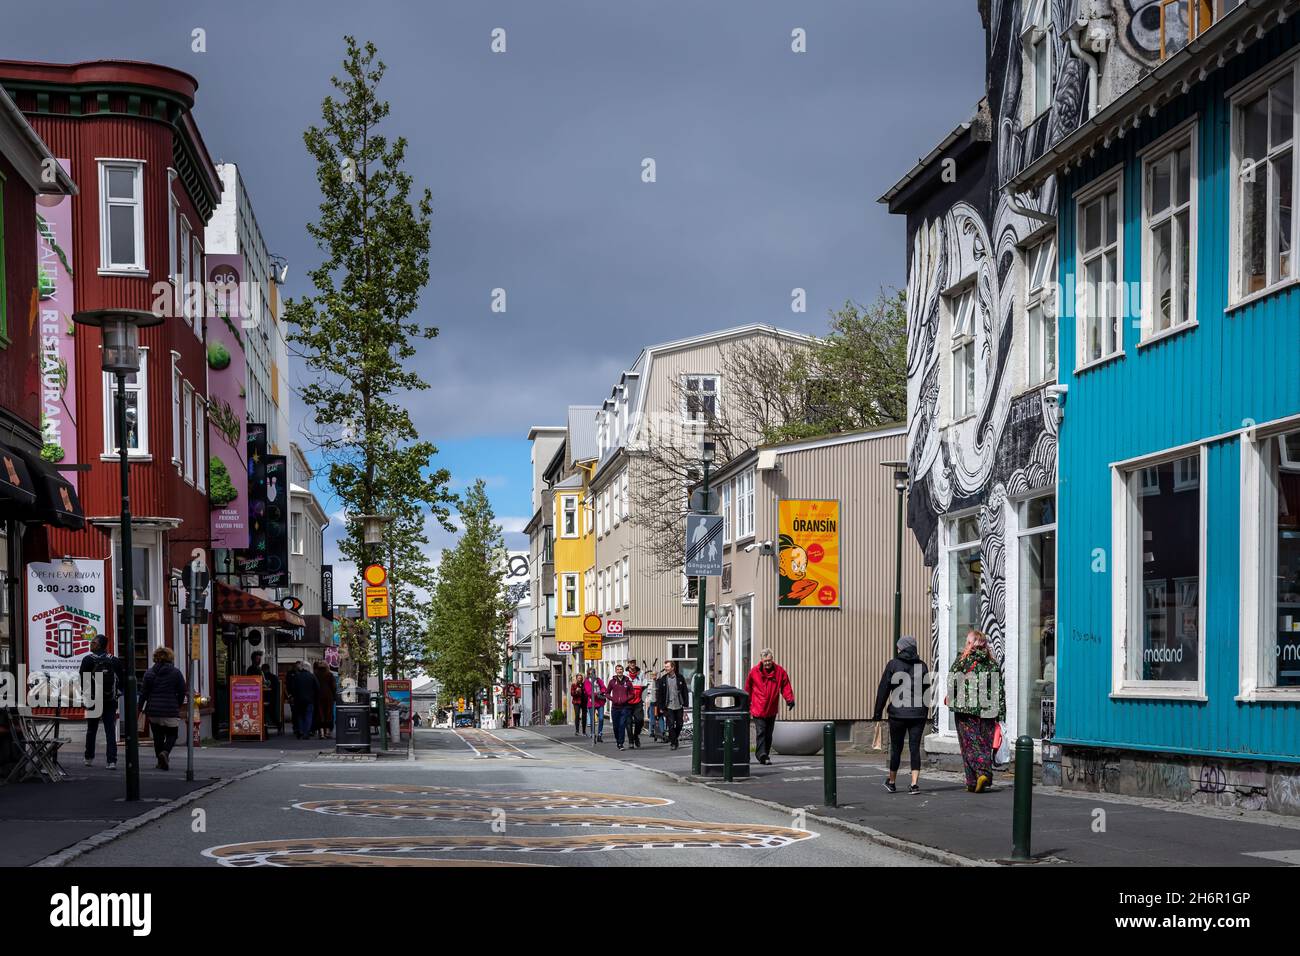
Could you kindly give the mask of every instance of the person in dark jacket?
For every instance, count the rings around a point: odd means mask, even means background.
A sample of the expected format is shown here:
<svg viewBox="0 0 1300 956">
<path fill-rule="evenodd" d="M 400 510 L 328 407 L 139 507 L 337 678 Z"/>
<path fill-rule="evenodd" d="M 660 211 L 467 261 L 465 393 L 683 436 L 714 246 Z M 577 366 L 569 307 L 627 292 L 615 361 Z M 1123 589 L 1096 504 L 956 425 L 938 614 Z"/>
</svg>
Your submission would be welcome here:
<svg viewBox="0 0 1300 956">
<path fill-rule="evenodd" d="M 336 681 L 329 667 L 322 661 L 317 661 L 313 666 L 313 673 L 317 681 L 319 691 L 315 705 L 315 725 L 320 738 L 332 737 L 334 726 L 334 711 L 337 694 Z"/>
<path fill-rule="evenodd" d="M 309 739 L 311 732 L 313 715 L 320 688 L 315 676 L 308 670 L 305 661 L 299 661 L 294 671 L 290 673 L 287 679 L 287 691 L 290 698 L 296 739 Z"/>
<path fill-rule="evenodd" d="M 154 665 L 145 673 L 140 694 L 140 710 L 146 714 L 153 739 L 158 769 L 169 770 L 169 755 L 176 742 L 181 724 L 180 712 L 187 696 L 187 686 L 184 674 L 174 665 L 175 655 L 169 647 L 161 646 L 155 650 L 153 657 Z"/>
<path fill-rule="evenodd" d="M 913 636 L 902 636 L 898 642 L 896 656 L 886 664 L 877 690 L 872 719 L 878 721 L 887 708 L 890 740 L 889 776 L 883 787 L 891 793 L 897 792 L 896 782 L 904 740 L 909 742 L 911 775 L 910 794 L 919 794 L 920 747 L 929 710 L 926 699 L 928 669 L 917 653 L 917 642 Z"/>
<path fill-rule="evenodd" d="M 666 718 L 668 738 L 672 750 L 678 749 L 684 711 L 689 704 L 689 695 L 686 680 L 678 670 L 676 661 L 670 660 L 666 662 L 666 673 L 656 681 L 656 697 L 657 705 Z"/>
<path fill-rule="evenodd" d="M 618 750 L 624 750 L 624 743 L 632 711 L 632 703 L 633 685 L 631 679 L 625 675 L 623 665 L 615 666 L 615 673 L 608 683 L 607 692 L 611 705 L 615 737 Z"/>
<path fill-rule="evenodd" d="M 106 762 L 107 769 L 116 769 L 117 741 L 116 735 L 118 707 L 117 698 L 124 688 L 126 674 L 124 662 L 107 652 L 108 638 L 102 634 L 94 637 L 91 643 L 91 652 L 82 658 L 79 670 L 84 682 L 85 675 L 90 674 L 92 680 L 102 680 L 102 685 L 97 689 L 103 709 L 98 717 L 87 717 L 84 760 L 86 766 L 92 766 L 95 755 L 97 731 L 101 723 L 104 729 Z"/>
<path fill-rule="evenodd" d="M 573 705 L 575 732 L 575 736 L 583 736 L 586 732 L 586 719 L 587 703 L 585 687 L 581 675 L 576 675 L 570 687 L 570 697 Z"/>
</svg>

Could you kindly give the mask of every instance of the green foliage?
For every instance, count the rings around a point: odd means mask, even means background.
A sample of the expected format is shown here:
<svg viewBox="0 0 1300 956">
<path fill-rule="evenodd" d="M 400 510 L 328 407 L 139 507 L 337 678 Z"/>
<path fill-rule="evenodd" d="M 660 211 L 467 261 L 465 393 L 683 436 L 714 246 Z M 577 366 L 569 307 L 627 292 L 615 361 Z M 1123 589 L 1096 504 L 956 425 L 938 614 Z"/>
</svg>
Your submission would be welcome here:
<svg viewBox="0 0 1300 956">
<path fill-rule="evenodd" d="M 228 469 L 222 460 L 216 454 L 209 457 L 209 479 L 208 483 L 210 504 L 211 508 L 221 508 L 238 498 L 238 493 L 230 477 Z"/>
<path fill-rule="evenodd" d="M 566 719 L 564 711 L 560 709 L 555 709 L 550 713 L 548 720 L 549 724 L 553 726 L 558 726 L 566 723 Z"/>
<path fill-rule="evenodd" d="M 451 696 L 473 697 L 480 689 L 493 683 L 504 663 L 503 635 L 512 607 L 506 595 L 506 553 L 504 539 L 480 479 L 466 492 L 458 507 L 461 534 L 454 548 L 443 550 L 433 595 L 428 640 L 429 671 Z"/>
<path fill-rule="evenodd" d="M 62 461 L 65 456 L 65 451 L 61 445 L 54 443 L 46 442 L 43 445 L 40 455 L 43 460 L 50 463 L 57 463 Z"/>
<path fill-rule="evenodd" d="M 232 359 L 231 355 L 225 345 L 219 342 L 213 342 L 208 346 L 207 353 L 207 361 L 210 368 L 217 371 L 224 370 L 230 366 Z"/>
</svg>

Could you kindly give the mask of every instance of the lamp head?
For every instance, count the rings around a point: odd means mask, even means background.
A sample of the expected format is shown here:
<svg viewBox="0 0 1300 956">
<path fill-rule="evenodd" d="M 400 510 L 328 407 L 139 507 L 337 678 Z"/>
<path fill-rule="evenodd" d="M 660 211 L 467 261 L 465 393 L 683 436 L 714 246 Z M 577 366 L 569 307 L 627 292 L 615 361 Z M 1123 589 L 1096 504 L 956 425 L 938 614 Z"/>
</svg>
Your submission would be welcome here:
<svg viewBox="0 0 1300 956">
<path fill-rule="evenodd" d="M 101 328 L 102 337 L 101 364 L 103 371 L 118 374 L 135 374 L 139 369 L 139 329 L 160 324 L 163 320 L 162 316 L 148 311 L 127 309 L 104 309 L 74 313 L 73 320 L 76 324 Z"/>
</svg>

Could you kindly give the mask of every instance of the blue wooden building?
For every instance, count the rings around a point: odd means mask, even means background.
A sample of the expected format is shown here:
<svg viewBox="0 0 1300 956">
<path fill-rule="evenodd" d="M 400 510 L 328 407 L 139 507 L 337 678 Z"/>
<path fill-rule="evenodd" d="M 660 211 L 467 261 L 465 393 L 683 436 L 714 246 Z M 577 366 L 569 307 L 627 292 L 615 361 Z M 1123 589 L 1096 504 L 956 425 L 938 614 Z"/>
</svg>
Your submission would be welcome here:
<svg viewBox="0 0 1300 956">
<path fill-rule="evenodd" d="M 1162 50 L 1159 64 L 1099 105 L 1092 117 L 1011 181 L 1012 189 L 1029 189 L 1053 175 L 1058 185 L 1058 578 L 1056 743 L 1061 748 L 1062 784 L 1300 813 L 1300 221 L 1292 208 L 1300 183 L 1300 4 L 1246 2 L 1186 28 L 1183 46 Z"/>
</svg>

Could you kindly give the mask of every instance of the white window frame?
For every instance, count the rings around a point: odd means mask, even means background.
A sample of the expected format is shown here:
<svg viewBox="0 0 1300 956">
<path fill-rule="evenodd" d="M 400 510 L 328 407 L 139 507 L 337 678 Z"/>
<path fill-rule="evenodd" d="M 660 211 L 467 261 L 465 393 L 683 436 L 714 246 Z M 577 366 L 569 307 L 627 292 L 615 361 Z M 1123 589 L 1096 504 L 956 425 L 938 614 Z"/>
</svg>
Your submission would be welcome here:
<svg viewBox="0 0 1300 956">
<path fill-rule="evenodd" d="M 1198 149 L 1198 118 L 1193 117 L 1162 136 L 1139 153 L 1141 165 L 1142 263 L 1142 313 L 1140 346 L 1198 325 L 1196 307 L 1198 244 L 1198 194 L 1199 190 Z M 1171 324 L 1163 329 L 1156 329 L 1157 305 L 1154 300 L 1154 231 L 1165 224 L 1176 224 L 1176 216 L 1185 214 L 1188 225 L 1188 263 L 1179 263 L 1180 247 L 1175 239 L 1172 248 L 1174 258 L 1171 263 L 1171 296 L 1178 285 L 1180 265 L 1188 274 L 1188 292 L 1185 315 L 1179 318 L 1176 313 L 1171 315 Z M 1186 202 L 1180 205 L 1174 202 L 1174 178 L 1177 174 L 1176 161 L 1170 164 L 1170 205 L 1154 219 L 1150 212 L 1151 197 L 1149 193 L 1150 171 L 1156 164 L 1171 161 L 1183 147 L 1189 148 L 1189 192 Z"/>
<path fill-rule="evenodd" d="M 100 252 L 99 275 L 112 275 L 147 276 L 145 252 L 144 208 L 143 176 L 145 164 L 144 160 L 109 158 L 97 158 L 98 172 Z M 111 258 L 109 223 L 109 206 L 128 206 L 134 208 L 134 261 L 127 263 L 114 263 Z M 133 172 L 133 194 L 132 200 L 110 199 L 108 193 L 108 171 L 123 169 Z"/>
<path fill-rule="evenodd" d="M 730 543 L 732 539 L 733 527 L 732 511 L 733 481 L 727 481 L 722 483 L 720 498 L 721 502 L 721 515 L 723 519 L 723 545 Z"/>
<path fill-rule="evenodd" d="M 599 614 L 604 614 L 607 610 L 605 598 L 606 586 L 606 571 L 602 569 L 597 572 L 597 609 Z"/>
<path fill-rule="evenodd" d="M 1241 476 L 1239 564 L 1240 588 L 1239 653 L 1239 690 L 1235 700 L 1243 703 L 1300 701 L 1300 688 L 1265 683 L 1267 668 L 1263 660 L 1266 650 L 1276 646 L 1279 616 L 1274 569 L 1276 565 L 1277 490 L 1269 479 L 1273 465 L 1294 469 L 1300 464 L 1283 460 L 1279 443 L 1283 435 L 1300 430 L 1300 415 L 1243 430 L 1240 440 L 1240 470 Z M 1293 616 L 1300 615 L 1300 609 L 1294 609 Z"/>
<path fill-rule="evenodd" d="M 612 529 L 614 525 L 611 524 L 611 489 L 607 488 L 602 494 L 602 510 L 605 532 L 609 533 Z"/>
<path fill-rule="evenodd" d="M 691 598 L 689 592 L 692 580 L 696 580 L 695 576 L 687 576 L 683 570 L 681 574 L 681 586 L 682 604 L 685 606 L 691 606 L 693 607 L 698 605 L 698 590 L 695 598 Z"/>
<path fill-rule="evenodd" d="M 174 298 L 178 280 L 177 273 L 179 205 L 174 192 L 174 185 L 177 178 L 177 173 L 175 169 L 169 167 L 167 171 L 168 195 L 168 278 L 172 285 Z"/>
<path fill-rule="evenodd" d="M 136 384 L 126 383 L 126 392 L 138 392 L 137 404 L 139 449 L 128 449 L 128 458 L 140 460 L 151 460 L 149 439 L 148 347 L 140 346 L 140 366 L 136 373 Z M 116 460 L 120 452 L 113 440 L 116 421 L 116 374 L 103 371 L 103 400 L 104 450 L 101 457 L 106 460 Z"/>
<path fill-rule="evenodd" d="M 1031 112 L 1031 121 L 1050 111 L 1053 105 L 1054 95 L 1055 68 L 1053 38 L 1051 34 L 1051 5 L 1049 0 L 1027 0 L 1021 38 L 1025 64 L 1025 72 L 1028 82 L 1026 101 Z M 1038 72 L 1037 67 L 1039 58 L 1046 56 L 1046 93 L 1043 106 L 1039 106 Z"/>
<path fill-rule="evenodd" d="M 574 572 L 566 572 L 561 575 L 561 601 L 561 616 L 568 617 L 577 617 L 580 613 L 580 605 L 579 575 Z M 572 593 L 572 602 L 568 601 L 570 593 Z"/>
<path fill-rule="evenodd" d="M 171 462 L 176 467 L 178 475 L 183 474 L 183 466 L 181 454 L 182 444 L 181 419 L 182 379 L 178 363 L 180 357 L 179 353 L 172 351 L 171 356 L 172 390 L 172 447 Z"/>
<path fill-rule="evenodd" d="M 296 555 L 303 555 L 305 538 L 304 529 L 305 514 L 301 511 L 291 509 L 290 516 L 290 527 L 289 531 L 290 553 Z"/>
<path fill-rule="evenodd" d="M 192 269 L 190 252 L 192 234 L 187 217 L 182 214 L 180 230 L 180 272 L 181 282 L 178 290 L 179 306 L 178 313 L 186 325 L 190 324 L 191 305 L 189 293 Z"/>
<path fill-rule="evenodd" d="M 196 392 L 194 397 L 195 417 L 195 480 L 197 489 L 201 492 L 206 492 L 206 480 L 208 469 L 208 463 L 206 445 L 206 401 Z"/>
<path fill-rule="evenodd" d="M 198 285 L 192 307 L 192 329 L 197 339 L 203 340 L 205 304 L 207 300 L 204 282 L 204 252 L 197 232 L 191 237 L 191 270 L 193 277 L 192 281 Z"/>
<path fill-rule="evenodd" d="M 623 603 L 624 608 L 630 607 L 630 556 L 625 555 L 622 560 Z"/>
<path fill-rule="evenodd" d="M 735 541 L 738 543 L 754 536 L 756 532 L 755 505 L 756 470 L 751 467 L 740 473 L 736 478 L 735 506 L 736 510 L 736 534 Z"/>
<path fill-rule="evenodd" d="M 1124 354 L 1124 336 L 1126 296 L 1122 294 L 1124 279 L 1124 178 L 1122 165 L 1099 177 L 1075 195 L 1075 257 L 1078 264 L 1075 279 L 1077 326 L 1076 372 L 1111 361 Z M 1093 319 L 1091 313 L 1095 298 L 1087 282 L 1087 265 L 1098 258 L 1104 259 L 1112 250 L 1115 255 L 1115 275 L 1109 279 L 1112 295 L 1112 307 L 1116 309 L 1114 320 L 1114 350 L 1104 351 L 1094 359 L 1088 351 L 1088 332 Z M 1104 219 L 1101 230 L 1101 243 L 1096 250 L 1085 251 L 1085 208 L 1096 201 L 1101 201 L 1110 191 L 1115 193 L 1116 239 L 1114 245 L 1106 243 Z"/>
<path fill-rule="evenodd" d="M 620 478 L 621 492 L 622 518 L 626 519 L 630 518 L 629 476 L 625 468 Z"/>
<path fill-rule="evenodd" d="M 721 375 L 714 373 L 686 373 L 681 376 L 682 396 L 681 413 L 684 423 L 699 424 L 716 420 L 720 412 L 721 392 Z M 708 392 L 703 386 L 706 381 L 713 381 L 713 399 L 714 409 L 711 418 L 706 412 L 696 417 L 692 417 L 689 411 L 689 400 L 692 395 L 703 396 Z M 698 386 L 694 389 L 690 388 L 690 383 L 693 379 L 698 381 Z"/>
<path fill-rule="evenodd" d="M 611 589 L 612 593 L 612 599 L 611 606 L 614 610 L 622 607 L 622 580 L 620 571 L 621 559 L 616 561 L 611 568 L 612 585 Z"/>
<path fill-rule="evenodd" d="M 1232 171 L 1229 205 L 1230 241 L 1229 309 L 1233 308 L 1272 294 L 1300 282 L 1300 267 L 1296 260 L 1300 219 L 1293 210 L 1291 228 L 1291 276 L 1274 276 L 1276 258 L 1272 253 L 1275 238 L 1272 217 L 1267 211 L 1268 225 L 1266 244 L 1266 284 L 1262 289 L 1248 293 L 1243 290 L 1244 266 L 1242 255 L 1244 251 L 1241 232 L 1243 227 L 1243 145 L 1244 127 L 1240 118 L 1242 105 L 1262 94 L 1267 95 L 1267 90 L 1290 71 L 1292 78 L 1292 138 L 1286 148 L 1270 149 L 1268 157 L 1258 165 L 1265 166 L 1264 175 L 1268 176 L 1272 159 L 1284 152 L 1290 151 L 1292 167 L 1292 197 L 1300 187 L 1300 154 L 1297 150 L 1300 125 L 1300 72 L 1297 66 L 1297 56 L 1293 54 L 1269 69 L 1254 76 L 1228 91 L 1230 122 L 1231 167 Z M 1272 191 L 1271 183 L 1266 192 L 1266 205 L 1270 211 L 1273 203 L 1268 198 Z"/>
<path fill-rule="evenodd" d="M 183 384 L 182 412 L 183 422 L 183 477 L 188 484 L 194 484 L 194 426 L 193 405 L 194 389 L 186 380 Z"/>
<path fill-rule="evenodd" d="M 957 421 L 973 415 L 976 407 L 977 383 L 975 379 L 975 315 L 979 308 L 977 284 L 973 281 L 965 281 L 943 295 L 944 306 L 947 312 L 950 324 L 951 374 L 951 420 Z M 962 309 L 967 302 L 970 308 Z M 959 379 L 962 385 L 958 387 Z"/>
<path fill-rule="evenodd" d="M 579 537 L 578 530 L 578 495 L 560 495 L 560 524 L 561 530 L 560 539 L 571 539 Z M 568 530 L 570 519 L 572 520 L 572 531 Z"/>
<path fill-rule="evenodd" d="M 1025 266 L 1025 299 L 1027 366 L 1027 384 L 1032 387 L 1055 382 L 1057 377 L 1059 337 L 1054 297 L 1051 293 L 1055 286 L 1056 260 L 1055 234 L 1050 234 L 1025 248 L 1023 259 Z M 1033 330 L 1035 309 L 1039 312 L 1038 355 L 1035 355 Z M 1048 350 L 1046 331 L 1050 324 L 1052 332 L 1051 340 L 1052 348 Z"/>
<path fill-rule="evenodd" d="M 1206 701 L 1206 608 L 1209 589 L 1207 578 L 1207 445 L 1191 444 L 1111 465 L 1112 529 L 1112 687 L 1110 695 L 1112 699 L 1168 699 Z M 1196 681 L 1145 681 L 1127 677 L 1130 647 L 1141 640 L 1142 592 L 1142 543 L 1130 533 L 1138 524 L 1139 475 L 1142 468 L 1161 464 L 1193 455 L 1199 456 L 1199 520 L 1198 677 Z"/>
</svg>

